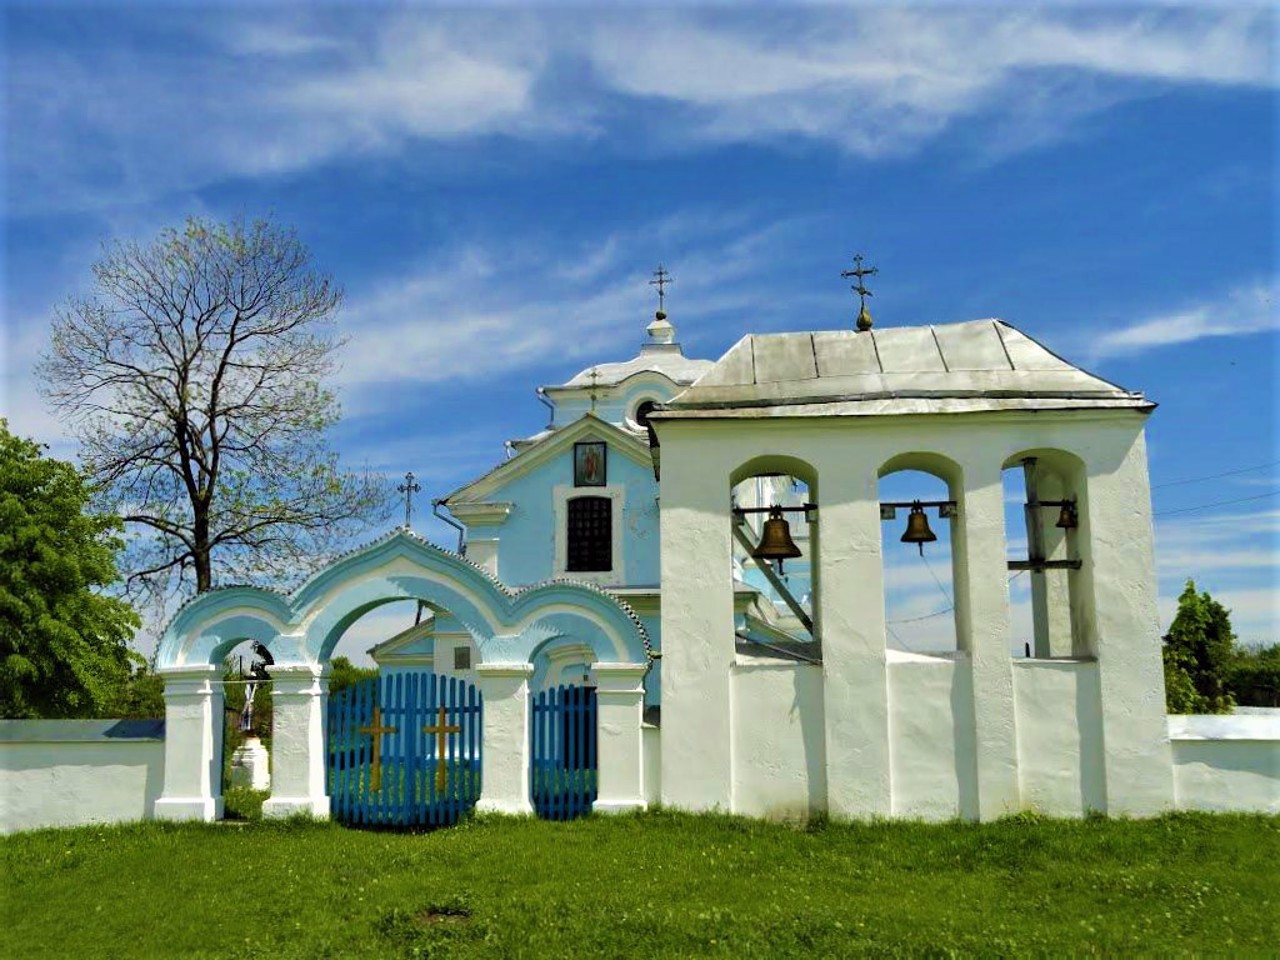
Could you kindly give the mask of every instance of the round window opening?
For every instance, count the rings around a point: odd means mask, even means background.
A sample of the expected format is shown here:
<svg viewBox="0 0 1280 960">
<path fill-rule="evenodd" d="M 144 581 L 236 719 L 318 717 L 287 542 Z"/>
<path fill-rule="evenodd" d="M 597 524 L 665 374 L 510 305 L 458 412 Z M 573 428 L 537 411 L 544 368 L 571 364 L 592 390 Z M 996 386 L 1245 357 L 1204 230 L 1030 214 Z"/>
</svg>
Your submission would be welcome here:
<svg viewBox="0 0 1280 960">
<path fill-rule="evenodd" d="M 654 400 L 645 400 L 638 405 L 635 411 L 634 418 L 636 423 L 642 427 L 648 427 L 649 414 L 656 408 L 657 404 Z"/>
</svg>

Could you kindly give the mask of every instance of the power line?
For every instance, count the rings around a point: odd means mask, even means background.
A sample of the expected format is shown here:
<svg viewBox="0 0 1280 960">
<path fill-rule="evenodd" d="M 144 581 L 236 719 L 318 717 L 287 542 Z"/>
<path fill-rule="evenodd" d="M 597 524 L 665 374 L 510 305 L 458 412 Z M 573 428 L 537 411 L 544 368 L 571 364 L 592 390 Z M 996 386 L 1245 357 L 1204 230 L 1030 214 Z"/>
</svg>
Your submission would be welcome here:
<svg viewBox="0 0 1280 960">
<path fill-rule="evenodd" d="M 886 620 L 886 625 L 894 623 L 901 624 L 918 622 L 938 617 L 951 612 L 955 609 L 953 604 L 945 608 L 926 615 L 910 618 L 902 618 L 891 620 Z M 889 632 L 893 633 L 891 628 Z"/>
<path fill-rule="evenodd" d="M 1269 468 L 1280 464 L 1280 460 L 1210 475 L 1165 482 L 1153 485 L 1151 489 L 1158 489 L 1172 486 L 1188 484 L 1227 477 Z"/>
<path fill-rule="evenodd" d="M 927 568 L 932 578 L 948 603 L 954 605 L 954 600 L 934 571 L 926 556 L 921 551 L 920 556 Z"/>
<path fill-rule="evenodd" d="M 1195 506 L 1159 512 L 1152 515 L 1155 517 L 1160 517 L 1193 512 L 1210 508 L 1260 500 L 1280 495 L 1280 490 L 1275 490 L 1263 494 L 1203 504 Z"/>
<path fill-rule="evenodd" d="M 911 618 L 902 618 L 886 620 L 886 625 L 891 633 L 897 640 L 897 636 L 889 625 L 894 623 L 901 624 L 918 622 L 938 617 L 955 611 L 954 601 L 949 606 L 925 615 Z M 1019 570 L 1007 579 L 1011 582 L 1023 574 L 1026 570 Z"/>
</svg>

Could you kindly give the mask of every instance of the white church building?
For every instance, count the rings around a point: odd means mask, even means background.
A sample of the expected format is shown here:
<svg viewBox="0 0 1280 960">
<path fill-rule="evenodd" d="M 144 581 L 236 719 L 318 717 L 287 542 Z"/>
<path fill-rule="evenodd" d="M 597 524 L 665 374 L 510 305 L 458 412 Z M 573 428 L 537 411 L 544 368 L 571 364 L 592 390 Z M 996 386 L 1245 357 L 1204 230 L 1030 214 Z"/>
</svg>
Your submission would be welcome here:
<svg viewBox="0 0 1280 960">
<path fill-rule="evenodd" d="M 537 389 L 551 421 L 535 436 L 512 440 L 497 467 L 435 501 L 460 527 L 459 543 L 442 548 L 402 528 L 339 558 L 289 593 L 232 586 L 200 596 L 176 614 L 158 650 L 167 703 L 160 792 L 147 816 L 212 819 L 221 816 L 222 657 L 245 639 L 262 641 L 273 654 L 274 730 L 269 815 L 329 814 L 333 772 L 326 752 L 329 657 L 350 623 L 383 603 L 420 601 L 422 621 L 370 651 L 384 675 L 427 671 L 473 685 L 483 705 L 478 810 L 531 813 L 533 697 L 561 684 L 589 687 L 598 702 L 593 739 L 600 812 L 665 806 L 769 817 L 992 819 L 1028 809 L 1051 815 L 1151 815 L 1178 808 L 1280 811 L 1280 720 L 1276 716 L 1170 717 L 1166 715 L 1144 427 L 1156 405 L 1142 395 L 1084 372 L 1004 321 L 745 335 L 717 361 L 686 358 L 661 310 L 635 358 L 590 366 L 562 384 Z M 950 651 L 923 653 L 894 649 L 886 622 L 884 547 L 906 520 L 922 548 L 938 529 L 949 534 L 956 643 Z M 947 493 L 937 501 L 894 503 L 880 493 L 886 477 L 907 470 L 927 472 Z M 1011 635 L 1009 572 L 1025 571 L 1030 581 L 1035 633 L 1024 651 Z M 1027 529 L 1006 530 L 1003 477 L 1012 468 L 1025 478 Z M 1026 538 L 1025 555 L 1010 556 L 1009 543 Z"/>
</svg>

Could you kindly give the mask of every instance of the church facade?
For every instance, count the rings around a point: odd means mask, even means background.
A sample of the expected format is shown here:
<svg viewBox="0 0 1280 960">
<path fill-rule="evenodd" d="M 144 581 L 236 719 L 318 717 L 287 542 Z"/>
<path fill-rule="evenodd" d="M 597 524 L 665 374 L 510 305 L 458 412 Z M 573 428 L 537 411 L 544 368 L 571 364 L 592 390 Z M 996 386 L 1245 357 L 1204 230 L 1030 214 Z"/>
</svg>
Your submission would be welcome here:
<svg viewBox="0 0 1280 960">
<path fill-rule="evenodd" d="M 370 651 L 385 675 L 424 670 L 474 683 L 483 701 L 482 810 L 530 813 L 532 695 L 561 684 L 591 687 L 597 698 L 598 811 L 637 809 L 653 804 L 772 817 L 994 818 L 1030 808 L 1051 815 L 1148 815 L 1175 808 L 1280 810 L 1280 731 L 1275 717 L 1236 718 L 1212 728 L 1165 714 L 1144 425 L 1154 403 L 1080 369 L 998 319 L 924 326 L 746 335 L 716 362 L 686 358 L 661 310 L 636 358 L 589 367 L 563 384 L 539 389 L 551 421 L 538 435 L 511 441 L 507 460 L 436 501 L 462 528 L 457 551 L 434 545 L 403 528 L 340 558 L 289 594 L 237 586 L 207 593 L 177 613 L 158 650 L 169 709 L 164 784 L 155 816 L 211 819 L 219 815 L 220 657 L 246 638 L 265 643 L 275 660 L 271 815 L 329 812 L 325 759 L 328 658 L 348 625 L 381 603 L 416 599 L 422 621 Z M 894 650 L 886 637 L 882 524 L 906 509 L 922 545 L 942 523 L 950 533 L 956 648 L 932 655 Z M 1011 655 L 1009 572 L 1031 577 L 1036 632 L 1025 657 Z M 1026 476 L 1027 555 L 1009 557 L 1002 475 L 1013 468 Z M 894 505 L 879 493 L 883 479 L 903 470 L 923 471 L 946 486 L 942 500 Z"/>
</svg>

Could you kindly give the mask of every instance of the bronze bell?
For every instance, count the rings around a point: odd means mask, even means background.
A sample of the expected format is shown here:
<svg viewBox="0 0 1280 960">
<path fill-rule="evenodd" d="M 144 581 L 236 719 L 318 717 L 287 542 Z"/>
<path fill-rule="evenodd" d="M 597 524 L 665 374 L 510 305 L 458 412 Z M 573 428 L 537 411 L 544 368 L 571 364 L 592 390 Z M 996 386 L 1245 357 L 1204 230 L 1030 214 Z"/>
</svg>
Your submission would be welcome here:
<svg viewBox="0 0 1280 960">
<path fill-rule="evenodd" d="M 923 544 L 927 542 L 935 542 L 937 538 L 930 528 L 925 511 L 918 500 L 911 507 L 906 530 L 900 539 L 905 543 L 914 543 L 918 545 L 921 555 L 923 555 Z"/>
<path fill-rule="evenodd" d="M 780 572 L 783 560 L 802 556 L 802 552 L 792 539 L 788 521 L 783 517 L 781 507 L 775 506 L 770 509 L 769 516 L 764 525 L 760 542 L 751 554 L 754 558 L 764 560 L 778 560 Z"/>
<path fill-rule="evenodd" d="M 1071 501 L 1067 501 L 1062 504 L 1059 516 L 1055 525 L 1058 529 L 1075 529 L 1078 525 L 1078 519 L 1075 504 Z"/>
</svg>

